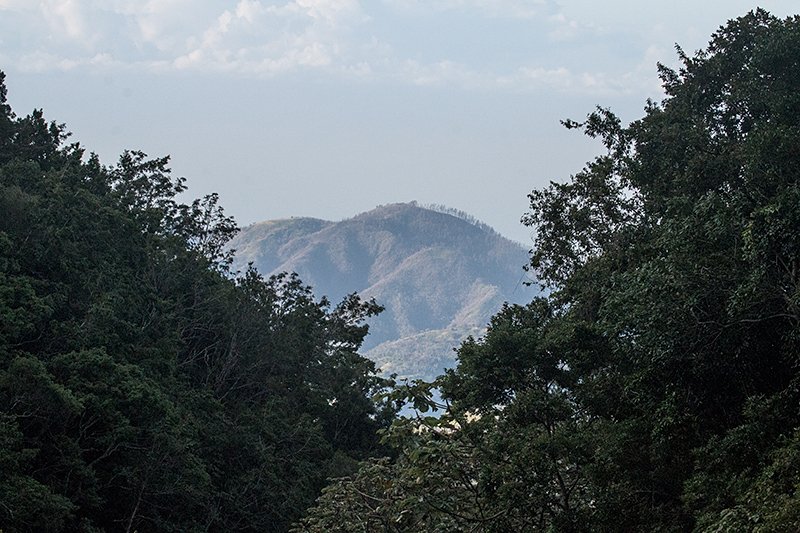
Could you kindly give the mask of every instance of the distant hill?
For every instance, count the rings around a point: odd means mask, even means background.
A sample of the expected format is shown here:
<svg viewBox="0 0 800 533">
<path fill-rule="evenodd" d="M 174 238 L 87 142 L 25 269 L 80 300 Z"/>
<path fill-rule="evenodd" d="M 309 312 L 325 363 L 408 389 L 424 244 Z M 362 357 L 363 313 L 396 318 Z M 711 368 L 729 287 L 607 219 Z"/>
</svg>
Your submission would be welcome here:
<svg viewBox="0 0 800 533">
<path fill-rule="evenodd" d="M 338 223 L 311 218 L 295 218 L 265 221 L 243 229 L 230 244 L 236 251 L 235 268 L 244 270 L 251 261 L 264 276 L 285 271 L 298 273 L 303 282 L 312 286 L 317 297 L 326 295 L 334 304 L 350 293 L 357 292 L 365 299 L 373 298 L 387 309 L 370 323 L 370 333 L 362 351 L 387 371 L 406 377 L 430 379 L 453 365 L 455 347 L 469 335 L 479 335 L 504 301 L 527 302 L 535 295 L 535 288 L 524 286 L 525 276 L 522 266 L 527 262 L 527 250 L 462 212 L 442 207 L 424 208 L 413 202 L 405 204 L 389 204 Z"/>
</svg>

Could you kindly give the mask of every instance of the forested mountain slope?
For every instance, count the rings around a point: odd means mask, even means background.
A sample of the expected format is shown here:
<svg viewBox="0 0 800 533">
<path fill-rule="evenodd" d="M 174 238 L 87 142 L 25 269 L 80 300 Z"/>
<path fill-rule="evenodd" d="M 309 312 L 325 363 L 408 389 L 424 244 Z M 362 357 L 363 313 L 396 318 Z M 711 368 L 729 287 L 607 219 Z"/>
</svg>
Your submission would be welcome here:
<svg viewBox="0 0 800 533">
<path fill-rule="evenodd" d="M 337 222 L 300 218 L 266 221 L 244 229 L 229 243 L 236 251 L 234 266 L 243 270 L 250 261 L 263 273 L 295 272 L 318 293 L 336 300 L 354 292 L 385 307 L 385 311 L 370 321 L 370 334 L 365 341 L 363 353 L 383 366 L 385 370 L 406 376 L 432 378 L 453 365 L 455 347 L 470 334 L 479 334 L 504 301 L 522 303 L 531 299 L 536 289 L 524 285 L 527 253 L 522 246 L 504 238 L 489 228 L 453 210 L 424 208 L 414 203 L 385 205 L 352 218 Z"/>
</svg>

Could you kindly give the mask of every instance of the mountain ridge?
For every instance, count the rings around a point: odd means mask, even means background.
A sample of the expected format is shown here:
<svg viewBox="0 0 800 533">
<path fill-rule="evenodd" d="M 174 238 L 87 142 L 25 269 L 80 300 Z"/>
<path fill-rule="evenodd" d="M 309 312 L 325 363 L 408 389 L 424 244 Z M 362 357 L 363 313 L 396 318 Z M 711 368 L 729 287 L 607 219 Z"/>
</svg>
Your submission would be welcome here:
<svg viewBox="0 0 800 533">
<path fill-rule="evenodd" d="M 470 334 L 478 333 L 505 301 L 520 303 L 529 301 L 535 291 L 522 284 L 527 253 L 522 245 L 508 239 L 466 214 L 455 210 L 453 214 L 423 207 L 413 202 L 383 205 L 339 222 L 304 217 L 263 221 L 243 229 L 229 245 L 237 251 L 233 268 L 244 268 L 250 261 L 265 276 L 281 272 L 296 272 L 318 297 L 325 296 L 335 302 L 356 291 L 364 299 L 373 298 L 387 310 L 370 322 L 370 333 L 361 351 L 387 369 L 402 368 L 404 377 L 432 377 L 441 373 L 443 368 L 426 366 L 425 361 L 452 364 L 454 347 Z M 404 348 L 390 351 L 391 346 Z"/>
</svg>

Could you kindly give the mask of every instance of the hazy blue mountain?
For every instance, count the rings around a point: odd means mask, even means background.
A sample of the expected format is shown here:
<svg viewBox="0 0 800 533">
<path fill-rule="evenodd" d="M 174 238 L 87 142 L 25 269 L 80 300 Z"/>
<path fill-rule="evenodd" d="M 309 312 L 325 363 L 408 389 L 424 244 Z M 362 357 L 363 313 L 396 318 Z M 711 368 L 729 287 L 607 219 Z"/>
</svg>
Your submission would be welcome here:
<svg viewBox="0 0 800 533">
<path fill-rule="evenodd" d="M 523 284 L 527 279 L 522 267 L 527 262 L 527 251 L 523 246 L 507 239 L 463 213 L 441 207 L 425 208 L 414 203 L 386 205 L 343 221 L 333 222 L 310 218 L 295 218 L 266 221 L 244 228 L 230 245 L 237 250 L 235 268 L 243 270 L 250 261 L 265 275 L 286 271 L 297 272 L 305 283 L 312 286 L 317 296 L 326 295 L 334 304 L 349 293 L 357 292 L 365 299 L 373 298 L 387 309 L 370 323 L 370 332 L 362 352 L 376 361 L 388 372 L 396 372 L 401 376 L 431 378 L 453 363 L 453 348 L 469 335 L 478 335 L 504 301 L 527 302 L 534 296 L 536 290 Z"/>
</svg>

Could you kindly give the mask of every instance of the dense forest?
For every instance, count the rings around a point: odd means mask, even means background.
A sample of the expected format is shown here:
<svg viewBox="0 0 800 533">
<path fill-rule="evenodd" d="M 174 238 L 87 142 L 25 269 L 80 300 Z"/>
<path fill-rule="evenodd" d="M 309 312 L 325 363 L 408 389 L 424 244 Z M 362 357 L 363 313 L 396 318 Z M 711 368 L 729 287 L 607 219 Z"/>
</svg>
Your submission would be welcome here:
<svg viewBox="0 0 800 533">
<path fill-rule="evenodd" d="M 780 20 L 759 9 L 731 22 L 714 34 L 707 48 L 690 56 L 679 49 L 680 70 L 658 66 L 666 94 L 663 102 L 647 102 L 644 117 L 626 126 L 608 109 L 599 108 L 582 122 L 563 122 L 603 142 L 608 151 L 569 179 L 530 193 L 530 210 L 522 220 L 536 232 L 529 265 L 547 294 L 525 305 L 507 305 L 493 317 L 485 335 L 465 341 L 458 349 L 458 366 L 433 381 L 395 384 L 375 373 L 374 363 L 357 354 L 378 304 L 352 295 L 333 307 L 290 273 L 264 279 L 254 269 L 235 274 L 225 245 L 237 228 L 211 195 L 185 206 L 176 200 L 185 183 L 169 176 L 168 161 L 126 151 L 115 166 L 104 166 L 38 110 L 20 119 L 9 109 L 0 73 L 0 529 L 4 533 L 31 532 L 448 532 L 795 532 L 800 530 L 800 46 L 800 17 Z M 416 411 L 415 416 L 395 415 L 403 401 Z"/>
<path fill-rule="evenodd" d="M 329 486 L 296 532 L 766 532 L 800 532 L 800 129 L 800 17 L 779 20 L 760 10 L 728 23 L 715 34 L 706 49 L 690 56 L 678 49 L 682 68 L 658 67 L 667 97 L 661 102 L 647 102 L 644 117 L 626 127 L 609 109 L 599 108 L 584 121 L 564 123 L 602 141 L 608 150 L 567 181 L 533 192 L 523 222 L 537 231 L 529 267 L 551 292 L 525 306 L 507 306 L 493 318 L 486 335 L 463 343 L 458 350 L 458 366 L 430 384 L 416 382 L 396 388 L 390 396 L 410 400 L 420 412 L 419 417 L 399 419 L 382 435 L 399 452 L 396 458 L 367 461 L 358 472 Z M 432 386 L 441 388 L 443 405 L 431 400 Z M 439 418 L 425 416 L 433 408 L 441 409 Z"/>
<path fill-rule="evenodd" d="M 233 276 L 230 255 L 222 247 L 237 229 L 212 195 L 185 205 L 174 200 L 185 184 L 170 176 L 167 159 L 149 159 L 141 152 L 125 152 L 114 167 L 105 167 L 78 144 L 68 144 L 65 126 L 45 120 L 40 109 L 21 119 L 7 105 L 4 77 L 0 72 L 0 529 L 3 533 L 82 532 L 185 532 L 198 531 L 284 532 L 305 513 L 329 478 L 354 473 L 359 461 L 381 452 L 376 431 L 389 423 L 395 412 L 386 404 L 376 405 L 371 398 L 391 383 L 376 375 L 374 364 L 356 353 L 367 331 L 363 321 L 381 308 L 352 295 L 333 308 L 325 299 L 317 300 L 295 275 L 261 278 L 253 269 Z"/>
</svg>

